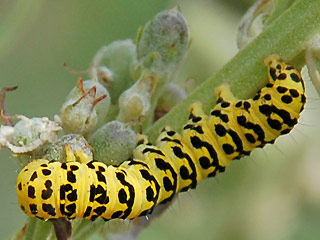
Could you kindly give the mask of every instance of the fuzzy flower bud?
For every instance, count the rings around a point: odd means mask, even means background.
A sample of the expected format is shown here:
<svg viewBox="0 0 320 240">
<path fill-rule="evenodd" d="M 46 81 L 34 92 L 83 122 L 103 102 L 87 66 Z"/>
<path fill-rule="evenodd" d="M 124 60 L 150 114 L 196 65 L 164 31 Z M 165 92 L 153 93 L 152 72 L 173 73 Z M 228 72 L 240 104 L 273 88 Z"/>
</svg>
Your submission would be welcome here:
<svg viewBox="0 0 320 240">
<path fill-rule="evenodd" d="M 103 47 L 98 51 L 93 60 L 93 70 L 97 72 L 99 82 L 109 90 L 110 94 L 112 103 L 116 103 L 119 97 L 122 92 L 133 84 L 130 74 L 130 67 L 131 63 L 135 57 L 136 53 L 136 47 L 132 40 L 128 39 L 129 40 L 121 40 L 115 41 L 108 45 Z"/>
<path fill-rule="evenodd" d="M 187 23 L 182 15 L 177 8 L 164 11 L 158 14 L 144 26 L 145 27 L 138 32 L 137 43 L 137 57 L 131 66 L 131 75 L 134 80 L 138 75 L 141 80 L 141 76 L 145 71 L 152 72 L 153 78 L 158 79 L 153 91 L 151 101 L 148 101 L 149 106 L 145 104 L 146 103 L 145 98 L 140 99 L 132 94 L 131 97 L 135 102 L 132 107 L 142 106 L 146 106 L 143 108 L 144 112 L 138 113 L 144 117 L 148 111 L 150 113 L 144 121 L 144 126 L 150 125 L 154 119 L 154 112 L 157 102 L 165 87 L 173 78 L 172 77 L 174 73 L 178 68 L 180 64 L 184 59 L 188 50 L 190 41 Z M 122 115 L 121 109 L 119 116 Z M 144 103 L 144 105 L 142 105 L 139 101 Z M 142 109 L 136 109 L 141 111 Z"/>
<path fill-rule="evenodd" d="M 99 82 L 108 89 L 111 85 L 114 80 L 112 71 L 105 66 L 101 66 L 97 68 L 97 77 Z"/>
<path fill-rule="evenodd" d="M 7 147 L 14 153 L 20 154 L 21 153 L 28 153 L 37 149 L 46 143 L 50 143 L 56 140 L 57 136 L 57 132 L 62 129 L 56 122 L 50 121 L 47 117 L 39 118 L 32 118 L 30 119 L 21 115 L 19 115 L 16 117 L 22 120 L 18 121 L 14 127 L 10 126 L 0 126 L 0 147 Z"/>
<path fill-rule="evenodd" d="M 156 15 L 152 20 L 147 23 L 142 31 L 138 34 L 137 45 L 137 57 L 144 67 L 158 72 L 163 71 L 167 72 L 169 71 L 173 71 L 184 58 L 187 52 L 189 45 L 189 36 L 187 24 L 184 18 L 177 8 L 164 11 Z M 161 56 L 161 61 L 154 62 L 149 60 L 150 55 L 157 53 Z"/>
<path fill-rule="evenodd" d="M 102 124 L 107 115 L 109 108 L 110 103 L 110 99 L 108 91 L 98 82 L 90 80 L 84 81 L 80 79 L 77 86 L 71 90 L 66 100 L 61 109 L 61 122 L 62 122 L 64 131 L 70 133 L 74 133 L 85 134 L 94 129 L 98 124 Z"/>
<path fill-rule="evenodd" d="M 145 72 L 137 82 L 129 89 L 122 93 L 119 99 L 119 104 L 120 110 L 118 115 L 117 120 L 124 122 L 137 121 L 142 117 L 146 116 L 150 109 L 150 101 L 152 93 L 156 85 L 157 79 L 151 74 Z"/>
<path fill-rule="evenodd" d="M 93 148 L 95 155 L 95 159 L 96 159 L 105 163 L 108 165 L 120 164 L 125 161 L 131 156 L 136 144 L 136 136 L 135 132 L 130 129 L 127 125 L 122 122 L 117 121 L 113 121 L 106 124 L 101 127 L 94 133 L 90 137 L 88 141 Z"/>
<path fill-rule="evenodd" d="M 76 134 L 69 134 L 64 136 L 56 141 L 47 149 L 45 154 L 43 158 L 56 161 L 65 162 L 66 160 L 66 146 L 68 145 L 73 152 L 75 156 L 79 156 L 81 158 L 82 155 L 86 160 L 86 161 L 90 161 L 93 160 L 93 155 L 91 147 L 83 136 Z"/>
</svg>

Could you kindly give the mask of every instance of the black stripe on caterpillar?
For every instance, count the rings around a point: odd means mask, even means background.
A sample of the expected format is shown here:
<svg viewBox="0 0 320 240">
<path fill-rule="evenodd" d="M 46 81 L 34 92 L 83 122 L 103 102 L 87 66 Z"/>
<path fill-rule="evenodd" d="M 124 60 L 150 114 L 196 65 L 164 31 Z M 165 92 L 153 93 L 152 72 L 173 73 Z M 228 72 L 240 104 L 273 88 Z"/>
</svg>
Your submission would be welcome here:
<svg viewBox="0 0 320 240">
<path fill-rule="evenodd" d="M 217 88 L 216 93 L 218 97 L 217 104 L 208 116 L 203 112 L 200 101 L 192 104 L 189 109 L 189 120 L 184 126 L 181 135 L 167 127 L 160 134 L 155 145 L 149 143 L 146 136 L 141 135 L 131 160 L 126 161 L 118 166 L 106 166 L 103 162 L 93 161 L 81 151 L 74 153 L 67 145 L 66 150 L 67 162 L 63 163 L 41 159 L 34 160 L 22 169 L 18 176 L 16 185 L 19 205 L 26 215 L 43 219 L 54 219 L 62 217 L 72 218 L 80 218 L 94 220 L 99 217 L 107 220 L 115 218 L 130 219 L 150 214 L 158 204 L 165 203 L 172 200 L 176 194 L 196 187 L 202 179 L 215 176 L 218 172 L 223 172 L 233 159 L 238 159 L 249 154 L 255 147 L 262 147 L 269 143 L 273 143 L 278 136 L 288 133 L 297 124 L 299 116 L 304 107 L 306 101 L 304 84 L 299 71 L 274 55 L 265 59 L 265 64 L 268 68 L 268 84 L 258 92 L 253 99 L 239 100 L 232 95 L 229 86 L 225 84 Z"/>
</svg>

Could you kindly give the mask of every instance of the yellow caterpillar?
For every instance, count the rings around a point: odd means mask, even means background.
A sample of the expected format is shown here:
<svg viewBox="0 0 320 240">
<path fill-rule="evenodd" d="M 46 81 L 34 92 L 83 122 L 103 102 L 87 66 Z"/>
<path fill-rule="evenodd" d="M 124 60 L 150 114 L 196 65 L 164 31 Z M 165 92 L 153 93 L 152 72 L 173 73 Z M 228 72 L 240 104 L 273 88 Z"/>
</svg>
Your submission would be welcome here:
<svg viewBox="0 0 320 240">
<path fill-rule="evenodd" d="M 19 205 L 26 215 L 43 219 L 51 219 L 66 217 L 70 219 L 79 218 L 94 220 L 99 217 L 107 220 L 115 218 L 131 219 L 151 213 L 157 205 L 172 200 L 177 193 L 195 188 L 202 179 L 215 176 L 218 172 L 223 172 L 233 159 L 238 159 L 245 155 L 249 155 L 254 148 L 263 146 L 268 143 L 273 143 L 278 136 L 289 133 L 297 122 L 306 101 L 304 83 L 299 71 L 274 55 L 266 58 L 265 63 L 268 68 L 268 84 L 258 92 L 253 99 L 245 100 L 238 100 L 232 94 L 227 85 L 220 86 L 217 90 L 217 104 L 209 115 L 205 115 L 200 103 L 195 103 L 190 106 L 189 120 L 184 126 L 181 134 L 168 128 L 164 129 L 158 138 L 156 145 L 152 145 L 144 135 L 139 139 L 132 159 L 124 162 L 119 166 L 106 166 L 103 162 L 92 161 L 81 151 L 74 153 L 67 145 L 66 150 L 67 162 L 63 163 L 41 159 L 34 160 L 21 170 L 18 176 L 16 185 Z"/>
</svg>

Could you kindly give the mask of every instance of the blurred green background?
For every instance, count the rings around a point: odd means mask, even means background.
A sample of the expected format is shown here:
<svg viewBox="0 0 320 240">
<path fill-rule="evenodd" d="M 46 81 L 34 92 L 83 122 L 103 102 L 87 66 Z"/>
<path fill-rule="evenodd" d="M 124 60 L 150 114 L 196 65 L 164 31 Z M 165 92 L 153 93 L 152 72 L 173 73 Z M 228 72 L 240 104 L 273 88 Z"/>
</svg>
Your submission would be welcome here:
<svg viewBox="0 0 320 240">
<path fill-rule="evenodd" d="M 235 55 L 237 51 L 235 39 L 239 22 L 242 16 L 253 1 L 247 0 L 210 0 L 143 0 L 135 1 L 131 0 L 52 1 L 30 0 L 0 0 L 0 87 L 19 85 L 18 90 L 8 94 L 6 105 L 10 114 L 22 114 L 28 116 L 48 116 L 52 118 L 59 110 L 68 91 L 75 85 L 77 76 L 70 73 L 62 65 L 66 62 L 71 68 L 81 70 L 87 69 L 96 51 L 102 46 L 119 39 L 135 38 L 138 27 L 145 24 L 150 18 L 160 11 L 179 5 L 189 24 L 192 38 L 192 46 L 186 61 L 177 77 L 178 82 L 189 79 L 204 79 L 209 77 Z M 255 150 L 251 156 L 234 163 L 225 173 L 215 178 L 204 181 L 196 190 L 181 194 L 172 206 L 159 218 L 153 221 L 149 227 L 143 232 L 139 239 L 218 239 L 222 240 L 245 239 L 320 239 L 320 162 L 318 158 L 320 151 L 318 147 L 320 130 L 318 122 L 319 114 L 319 98 L 313 89 L 310 81 L 306 80 L 309 101 L 298 126 L 292 133 L 279 139 L 274 145 Z M 1 149 L 0 154 L 0 202 L 0 237 L 5 240 L 24 225 L 25 217 L 17 206 L 15 190 L 15 179 L 20 168 L 7 149 Z"/>
</svg>

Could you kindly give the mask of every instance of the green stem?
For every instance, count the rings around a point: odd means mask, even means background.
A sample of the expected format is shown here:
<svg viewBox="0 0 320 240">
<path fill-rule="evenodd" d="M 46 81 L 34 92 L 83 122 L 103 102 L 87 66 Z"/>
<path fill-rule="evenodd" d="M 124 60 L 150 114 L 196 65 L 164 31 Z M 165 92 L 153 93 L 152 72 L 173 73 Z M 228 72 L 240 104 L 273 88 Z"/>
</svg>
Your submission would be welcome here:
<svg viewBox="0 0 320 240">
<path fill-rule="evenodd" d="M 315 24 L 320 22 L 320 0 L 302 0 L 295 2 L 291 7 L 275 20 L 254 40 L 243 49 L 228 63 L 218 72 L 212 77 L 199 86 L 191 95 L 180 104 L 173 109 L 165 116 L 157 122 L 145 132 L 149 137 L 151 141 L 154 141 L 163 127 L 168 125 L 172 126 L 175 130 L 180 130 L 182 126 L 185 122 L 188 114 L 186 110 L 189 105 L 198 100 L 202 101 L 206 112 L 215 104 L 214 89 L 223 82 L 229 82 L 232 90 L 238 98 L 245 98 L 253 95 L 257 90 L 265 85 L 267 73 L 263 62 L 266 57 L 272 54 L 277 54 L 287 61 L 292 61 L 302 54 L 312 36 L 320 31 L 320 24 Z M 298 63 L 303 65 L 304 61 Z"/>
</svg>

